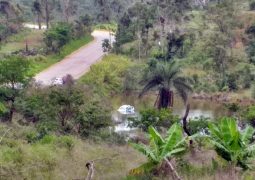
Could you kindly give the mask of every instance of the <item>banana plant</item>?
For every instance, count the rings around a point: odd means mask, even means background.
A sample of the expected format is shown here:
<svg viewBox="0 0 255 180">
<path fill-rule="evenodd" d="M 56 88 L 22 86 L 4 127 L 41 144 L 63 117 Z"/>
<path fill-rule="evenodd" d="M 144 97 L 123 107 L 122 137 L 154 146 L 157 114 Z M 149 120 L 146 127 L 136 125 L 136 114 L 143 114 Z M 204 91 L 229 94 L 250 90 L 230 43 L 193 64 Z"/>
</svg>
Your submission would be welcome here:
<svg viewBox="0 0 255 180">
<path fill-rule="evenodd" d="M 249 165 L 250 160 L 255 157 L 255 144 L 253 143 L 252 142 L 252 138 L 255 132 L 254 128 L 247 126 L 246 129 L 242 130 L 242 131 L 238 129 L 238 126 L 235 120 L 231 118 L 224 118 L 218 123 L 210 123 L 209 126 L 209 131 L 210 133 L 209 138 L 211 143 L 213 144 L 218 155 L 229 162 L 233 165 L 242 167 L 244 170 L 247 169 L 251 168 Z"/>
<path fill-rule="evenodd" d="M 155 128 L 151 127 L 149 127 L 149 145 L 139 144 L 131 144 L 134 148 L 146 156 L 148 160 L 146 163 L 137 168 L 132 171 L 133 173 L 131 174 L 137 174 L 146 172 L 150 172 L 160 167 L 163 163 L 167 164 L 176 179 L 181 180 L 181 178 L 178 174 L 171 162 L 170 159 L 181 153 L 183 153 L 186 149 L 185 145 L 186 145 L 181 126 L 177 124 L 175 124 L 171 126 L 171 127 L 168 131 L 167 135 L 164 139 Z"/>
</svg>

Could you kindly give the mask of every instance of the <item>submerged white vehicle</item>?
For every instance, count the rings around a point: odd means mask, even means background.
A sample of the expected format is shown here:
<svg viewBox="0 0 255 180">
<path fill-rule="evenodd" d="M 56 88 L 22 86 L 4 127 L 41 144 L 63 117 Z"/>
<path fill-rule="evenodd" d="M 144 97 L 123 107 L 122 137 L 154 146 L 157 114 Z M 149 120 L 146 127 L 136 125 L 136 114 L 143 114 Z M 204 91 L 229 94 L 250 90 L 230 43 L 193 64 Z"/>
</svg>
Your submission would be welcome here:
<svg viewBox="0 0 255 180">
<path fill-rule="evenodd" d="M 133 106 L 129 105 L 125 105 L 121 106 L 118 110 L 119 113 L 124 114 L 128 114 L 126 115 L 131 114 L 135 114 L 135 108 Z"/>
</svg>

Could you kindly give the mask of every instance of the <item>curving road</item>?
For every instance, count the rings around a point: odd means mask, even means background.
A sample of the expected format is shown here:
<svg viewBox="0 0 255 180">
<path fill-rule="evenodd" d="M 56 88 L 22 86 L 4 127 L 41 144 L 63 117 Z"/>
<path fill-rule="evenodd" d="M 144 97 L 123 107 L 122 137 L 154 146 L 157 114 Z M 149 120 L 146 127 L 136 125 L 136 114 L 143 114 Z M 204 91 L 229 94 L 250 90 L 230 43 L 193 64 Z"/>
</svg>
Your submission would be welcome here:
<svg viewBox="0 0 255 180">
<path fill-rule="evenodd" d="M 92 34 L 94 38 L 94 40 L 88 44 L 82 47 L 73 53 L 66 57 L 61 61 L 53 65 L 47 69 L 36 75 L 35 78 L 36 81 L 41 83 L 44 85 L 50 85 L 52 81 L 52 79 L 57 78 L 61 78 L 67 75 L 68 74 L 72 75 L 74 79 L 78 79 L 87 72 L 89 71 L 91 65 L 95 64 L 98 61 L 103 57 L 104 53 L 102 49 L 102 41 L 105 39 L 109 39 L 109 32 L 101 31 L 94 31 Z"/>
</svg>

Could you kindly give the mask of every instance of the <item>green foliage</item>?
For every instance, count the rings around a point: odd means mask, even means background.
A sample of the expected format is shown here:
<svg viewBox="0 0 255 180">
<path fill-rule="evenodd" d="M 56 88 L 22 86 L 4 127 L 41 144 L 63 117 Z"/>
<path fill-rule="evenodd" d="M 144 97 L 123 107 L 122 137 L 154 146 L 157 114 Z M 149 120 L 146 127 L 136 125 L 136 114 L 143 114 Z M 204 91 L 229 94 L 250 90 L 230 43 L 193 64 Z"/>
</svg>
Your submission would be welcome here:
<svg viewBox="0 0 255 180">
<path fill-rule="evenodd" d="M 130 67 L 129 67 L 125 73 L 124 82 L 123 88 L 124 92 L 129 93 L 138 89 L 140 89 L 140 82 L 142 79 L 142 77 L 146 68 L 146 65 L 142 64 L 136 64 Z"/>
<path fill-rule="evenodd" d="M 97 135 L 98 131 L 112 125 L 111 114 L 111 107 L 103 102 L 103 101 L 92 100 L 89 104 L 86 104 L 82 113 L 82 118 L 78 119 L 80 128 L 80 131 L 81 135 L 86 136 L 93 135 Z"/>
<path fill-rule="evenodd" d="M 255 99 L 255 82 L 252 86 L 252 90 L 251 88 L 252 92 L 252 98 Z"/>
<path fill-rule="evenodd" d="M 233 91 L 238 90 L 237 81 L 236 83 L 237 78 L 234 74 L 230 74 L 229 76 L 228 74 L 227 81 L 227 85 L 229 89 L 229 90 Z"/>
<path fill-rule="evenodd" d="M 249 6 L 250 10 L 255 10 L 255 1 L 251 0 L 253 1 L 250 1 Z"/>
<path fill-rule="evenodd" d="M 75 51 L 81 47 L 87 44 L 93 40 L 93 37 L 90 35 L 84 35 L 78 39 L 72 40 L 67 44 L 63 46 L 60 50 L 58 54 L 50 55 L 48 55 L 44 57 L 34 57 L 30 59 L 32 63 L 30 71 L 31 74 L 35 74 L 47 68 L 53 64 L 58 62 L 64 58 L 68 55 Z"/>
<path fill-rule="evenodd" d="M 51 28 L 45 32 L 45 36 L 44 41 L 48 50 L 48 51 L 53 52 L 59 52 L 61 47 L 62 47 L 66 44 L 72 39 L 71 35 L 72 29 L 71 25 L 70 25 L 66 23 L 57 23 Z"/>
<path fill-rule="evenodd" d="M 111 54 L 105 57 L 102 61 L 92 66 L 89 72 L 84 76 L 80 79 L 80 83 L 83 83 L 88 85 L 92 88 L 95 93 L 102 95 L 108 95 L 111 93 L 117 93 L 122 91 L 123 90 L 123 86 L 124 76 L 127 69 L 132 65 L 131 61 L 127 58 L 123 56 L 119 56 Z"/>
<path fill-rule="evenodd" d="M 248 121 L 254 128 L 255 126 L 255 106 L 251 106 L 249 107 L 248 107 L 246 111 L 244 113 L 244 119 Z"/>
<path fill-rule="evenodd" d="M 66 85 L 61 87 L 53 87 L 46 89 L 30 88 L 17 102 L 17 111 L 22 114 L 25 118 L 27 122 L 31 122 L 36 123 L 39 133 L 29 135 L 28 140 L 32 143 L 42 139 L 46 135 L 51 131 L 57 131 L 61 133 L 78 133 L 79 135 L 88 136 L 93 133 L 96 134 L 98 130 L 107 127 L 111 125 L 111 107 L 105 103 L 103 99 L 99 101 L 86 90 L 78 86 L 72 85 Z M 84 94 L 84 91 L 87 91 L 87 94 Z"/>
<path fill-rule="evenodd" d="M 198 117 L 200 118 L 197 118 L 189 120 L 188 125 L 187 125 L 191 134 L 193 135 L 201 132 L 207 132 L 208 130 L 208 125 L 210 121 L 210 119 L 208 118 L 202 117 Z"/>
<path fill-rule="evenodd" d="M 102 44 L 103 52 L 110 52 L 112 48 L 110 42 L 110 40 L 108 39 L 104 39 Z"/>
<path fill-rule="evenodd" d="M 143 89 L 140 94 L 140 98 L 142 96 L 149 91 L 153 89 L 157 88 L 159 93 L 158 98 L 156 101 L 157 106 L 159 109 L 164 108 L 172 107 L 173 106 L 174 90 L 178 93 L 183 100 L 185 102 L 186 102 L 188 98 L 188 94 L 192 91 L 192 89 L 189 84 L 189 79 L 180 75 L 181 71 L 179 65 L 174 61 L 170 61 L 172 62 L 161 62 L 157 63 L 155 67 L 149 67 L 149 70 L 143 81 L 145 85 Z"/>
<path fill-rule="evenodd" d="M 172 111 L 169 109 L 162 109 L 158 110 L 153 108 L 151 109 L 147 109 L 140 111 L 140 117 L 134 118 L 130 118 L 128 119 L 130 128 L 131 127 L 137 127 L 143 129 L 144 131 L 148 131 L 148 128 L 151 126 L 155 127 L 158 129 L 165 128 L 169 128 L 172 124 L 176 123 L 179 119 L 179 117 L 175 115 L 173 115 Z"/>
<path fill-rule="evenodd" d="M 140 167 L 131 171 L 131 176 L 133 171 L 133 174 L 138 171 L 140 170 L 139 174 L 143 174 L 147 172 L 152 172 L 159 168 L 162 163 L 163 162 L 167 159 L 170 159 L 184 152 L 185 150 L 185 140 L 183 137 L 182 128 L 177 124 L 175 124 L 171 126 L 172 127 L 168 130 L 166 138 L 164 138 L 152 127 L 149 128 L 149 133 L 150 141 L 148 146 L 147 146 L 143 144 L 132 144 L 133 147 L 141 153 L 147 157 L 148 161 L 144 164 L 140 166 Z"/>
<path fill-rule="evenodd" d="M 14 56 L 10 56 L 0 62 L 0 102 L 3 102 L 5 106 L 8 110 L 9 112 L 8 117 L 9 121 L 12 121 L 12 119 L 14 111 L 16 98 L 20 95 L 21 91 L 21 90 L 28 82 L 31 76 L 30 76 L 28 72 L 30 64 L 27 60 L 22 57 Z M 6 111 L 5 110 L 4 107 L 2 105 L 2 110 Z"/>
<path fill-rule="evenodd" d="M 94 26 L 94 29 L 99 30 L 105 30 L 113 32 L 116 32 L 117 30 L 117 24 L 114 22 L 110 22 L 112 23 L 101 23 Z"/>
<path fill-rule="evenodd" d="M 228 118 L 222 118 L 219 123 L 210 123 L 209 125 L 210 139 L 211 142 L 214 146 L 217 153 L 224 159 L 230 162 L 234 165 L 236 166 L 240 166 L 244 169 L 250 168 L 249 164 L 251 159 L 254 158 L 255 149 L 255 145 L 251 143 L 251 141 L 255 131 L 252 127 L 248 126 L 247 126 L 245 130 L 241 131 L 238 130 L 238 128 L 237 124 L 234 119 Z"/>
</svg>

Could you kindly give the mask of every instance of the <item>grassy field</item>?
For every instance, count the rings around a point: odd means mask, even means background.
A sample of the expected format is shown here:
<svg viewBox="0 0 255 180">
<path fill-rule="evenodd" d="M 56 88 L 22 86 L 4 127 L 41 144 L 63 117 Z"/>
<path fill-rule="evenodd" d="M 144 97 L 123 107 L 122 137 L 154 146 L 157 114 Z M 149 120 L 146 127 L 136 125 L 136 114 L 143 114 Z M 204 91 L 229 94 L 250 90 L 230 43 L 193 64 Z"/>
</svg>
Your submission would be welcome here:
<svg viewBox="0 0 255 180">
<path fill-rule="evenodd" d="M 111 54 L 104 57 L 103 60 L 96 64 L 92 66 L 90 70 L 87 74 L 80 78 L 79 82 L 83 84 L 87 84 L 91 87 L 93 87 L 96 92 L 103 95 L 109 95 L 110 92 L 114 92 L 116 93 L 121 92 L 121 91 L 123 87 L 124 76 L 127 69 L 133 65 L 132 61 L 128 58 L 124 56 L 114 55 L 115 54 Z"/>
<path fill-rule="evenodd" d="M 26 42 L 28 43 L 28 47 L 31 49 L 32 48 L 40 48 L 42 47 L 42 43 L 44 30 L 35 30 L 25 29 L 19 33 L 8 38 L 5 44 L 2 45 L 0 49 L 0 55 L 3 54 L 9 54 L 16 51 L 21 50 L 26 48 Z"/>
<path fill-rule="evenodd" d="M 96 143 L 86 140 L 82 140 L 73 136 L 64 136 L 48 135 L 38 141 L 33 143 L 29 143 L 29 134 L 35 130 L 33 128 L 16 125 L 7 126 L 7 125 L 0 124 L 0 136 L 1 138 L 8 128 L 10 129 L 4 138 L 0 140 L 0 179 L 4 180 L 5 179 L 49 179 L 60 180 L 85 179 L 87 174 L 86 163 L 95 159 L 95 179 L 114 180 L 123 179 L 131 169 L 136 167 L 145 160 L 143 156 L 141 156 L 128 145 L 122 146 L 112 145 L 101 142 Z"/>
</svg>

